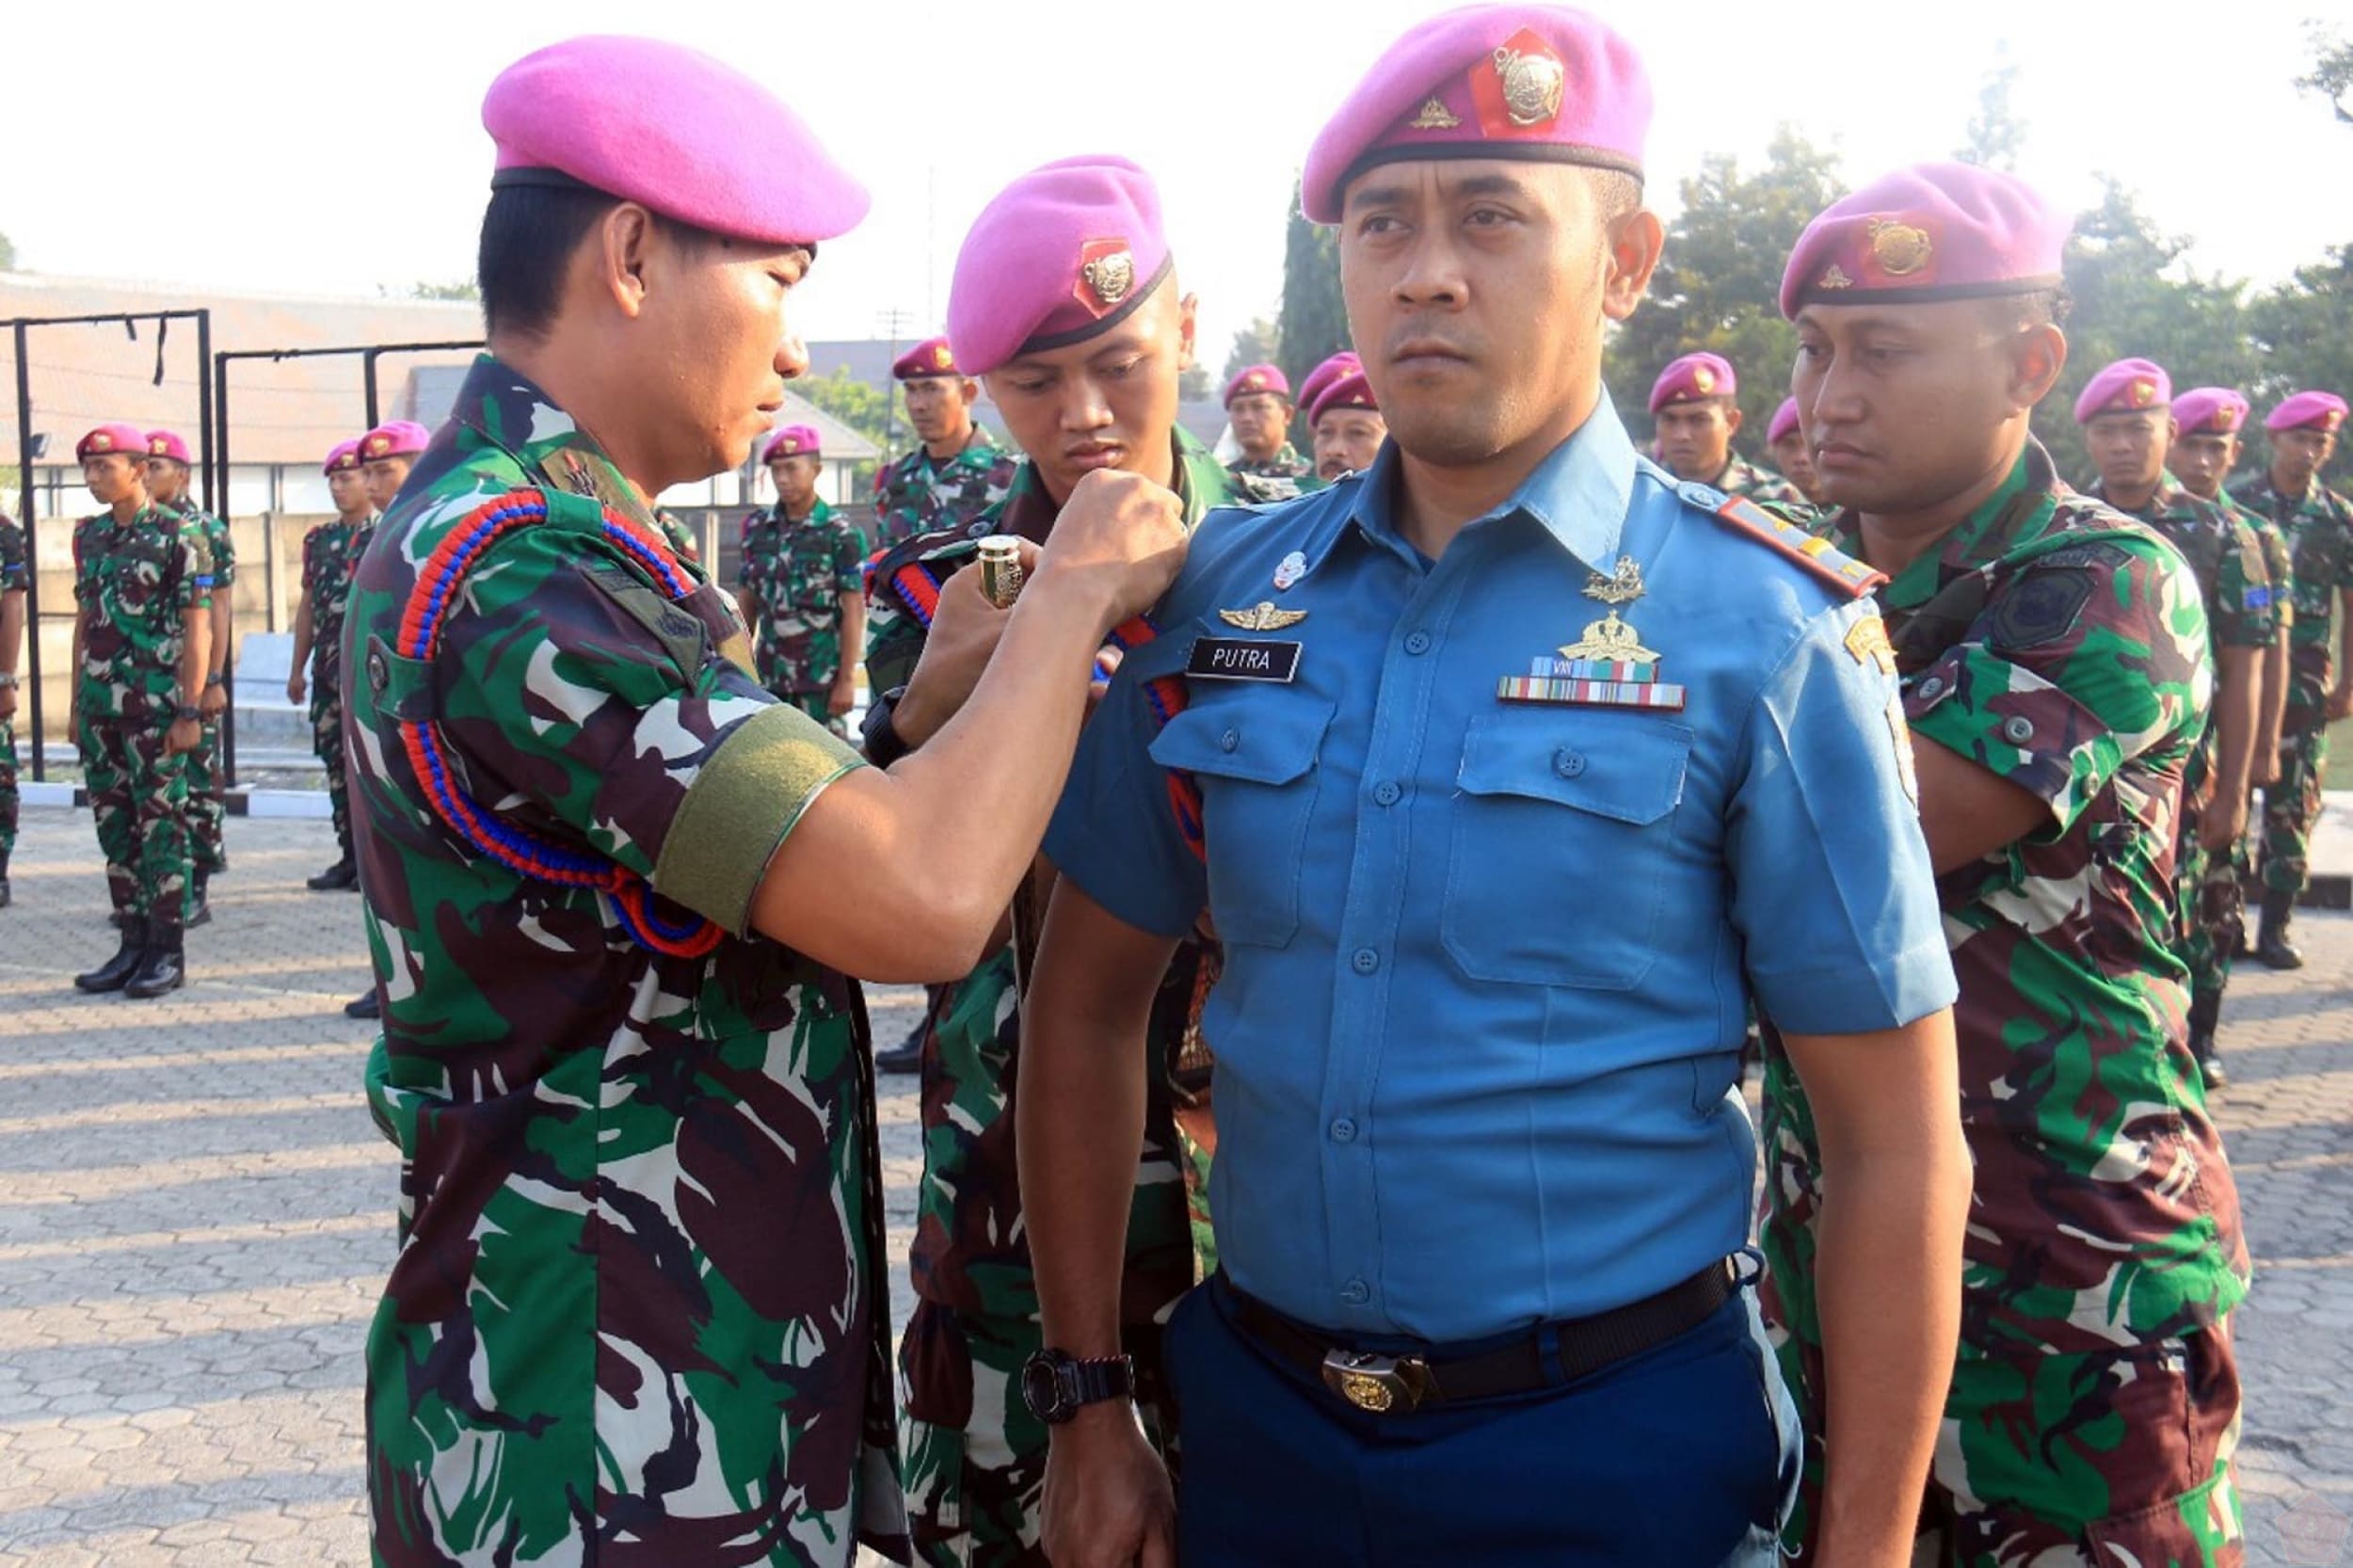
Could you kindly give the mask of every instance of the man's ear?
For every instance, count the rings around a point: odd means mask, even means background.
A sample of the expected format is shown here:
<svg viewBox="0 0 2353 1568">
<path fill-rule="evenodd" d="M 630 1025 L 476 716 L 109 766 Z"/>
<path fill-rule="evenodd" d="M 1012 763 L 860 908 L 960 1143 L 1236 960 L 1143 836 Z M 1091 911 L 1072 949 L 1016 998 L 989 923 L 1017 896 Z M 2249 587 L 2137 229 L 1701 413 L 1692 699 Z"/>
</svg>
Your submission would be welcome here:
<svg viewBox="0 0 2353 1568">
<path fill-rule="evenodd" d="M 1621 322 L 1629 318 L 1643 296 L 1663 251 L 1663 226 L 1655 212 L 1639 207 L 1610 221 L 1607 229 L 1608 263 L 1602 303 L 1606 317 Z"/>
<path fill-rule="evenodd" d="M 648 290 L 647 261 L 655 235 L 650 211 L 634 202 L 621 202 L 606 214 L 597 229 L 595 244 L 582 248 L 594 270 L 591 280 L 598 291 L 612 300 L 624 316 L 634 318 L 642 312 Z"/>
<path fill-rule="evenodd" d="M 1179 349 L 1178 367 L 1180 371 L 1191 367 L 1194 361 L 1197 327 L 1197 296 L 1189 294 L 1181 296 L 1178 307 L 1178 345 Z"/>
<path fill-rule="evenodd" d="M 2047 323 L 2022 328 L 2011 347 L 2011 394 L 2014 405 L 2021 411 L 2032 408 L 2046 397 L 2055 386 L 2067 361 L 2068 344 L 2062 328 Z"/>
</svg>

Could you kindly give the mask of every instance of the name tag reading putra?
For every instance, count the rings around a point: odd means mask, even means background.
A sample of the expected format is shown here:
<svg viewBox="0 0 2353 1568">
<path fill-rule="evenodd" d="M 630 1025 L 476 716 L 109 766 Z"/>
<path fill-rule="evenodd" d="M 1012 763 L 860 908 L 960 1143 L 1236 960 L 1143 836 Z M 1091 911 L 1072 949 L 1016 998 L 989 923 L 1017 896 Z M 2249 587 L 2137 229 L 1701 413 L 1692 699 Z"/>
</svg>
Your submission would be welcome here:
<svg viewBox="0 0 2353 1568">
<path fill-rule="evenodd" d="M 1304 646 L 1298 641 L 1230 638 L 1204 636 L 1194 642 L 1185 671 L 1190 678 L 1288 683 L 1294 680 Z"/>
</svg>

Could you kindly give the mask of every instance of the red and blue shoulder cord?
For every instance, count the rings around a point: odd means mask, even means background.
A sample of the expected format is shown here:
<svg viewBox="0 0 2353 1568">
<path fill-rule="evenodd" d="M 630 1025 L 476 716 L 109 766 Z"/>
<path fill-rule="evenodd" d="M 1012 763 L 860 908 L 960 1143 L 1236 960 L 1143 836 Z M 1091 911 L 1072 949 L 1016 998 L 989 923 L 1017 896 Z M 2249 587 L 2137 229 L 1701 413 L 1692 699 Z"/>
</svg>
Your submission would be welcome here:
<svg viewBox="0 0 2353 1568">
<path fill-rule="evenodd" d="M 402 719 L 399 727 L 407 756 L 438 817 L 470 847 L 526 878 L 563 887 L 590 888 L 606 894 L 632 938 L 648 949 L 674 956 L 696 957 L 712 952 L 724 935 L 720 927 L 696 916 L 682 923 L 665 921 L 656 909 L 653 889 L 644 877 L 617 862 L 551 842 L 488 815 L 451 778 L 440 738 L 431 721 Z M 466 575 L 497 540 L 517 529 L 546 520 L 547 498 L 537 489 L 517 489 L 476 508 L 445 535 L 418 571 L 398 630 L 397 651 L 407 659 L 429 664 L 439 653 L 446 609 Z M 691 594 L 696 585 L 664 541 L 605 508 L 602 514 L 603 536 L 656 579 L 674 600 Z"/>
</svg>

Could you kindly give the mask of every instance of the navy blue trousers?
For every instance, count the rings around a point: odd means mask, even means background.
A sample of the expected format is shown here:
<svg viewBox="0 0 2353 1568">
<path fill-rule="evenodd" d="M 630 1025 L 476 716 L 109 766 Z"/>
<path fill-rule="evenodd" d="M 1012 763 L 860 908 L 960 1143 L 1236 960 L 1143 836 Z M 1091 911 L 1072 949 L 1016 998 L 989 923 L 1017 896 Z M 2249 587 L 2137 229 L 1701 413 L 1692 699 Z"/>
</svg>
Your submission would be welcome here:
<svg viewBox="0 0 2353 1568">
<path fill-rule="evenodd" d="M 1430 1568 L 1458 1564 L 1487 1568 L 1738 1568 L 1774 1563 L 1774 1532 L 1796 1479 L 1795 1422 L 1745 1288 L 1698 1328 L 1576 1383 L 1491 1400 L 1433 1404 L 1409 1414 L 1369 1415 L 1336 1397 L 1319 1378 L 1279 1358 L 1235 1322 L 1223 1279 L 1194 1289 L 1176 1308 L 1164 1341 L 1180 1430 L 1179 1559 L 1185 1568 Z"/>
</svg>

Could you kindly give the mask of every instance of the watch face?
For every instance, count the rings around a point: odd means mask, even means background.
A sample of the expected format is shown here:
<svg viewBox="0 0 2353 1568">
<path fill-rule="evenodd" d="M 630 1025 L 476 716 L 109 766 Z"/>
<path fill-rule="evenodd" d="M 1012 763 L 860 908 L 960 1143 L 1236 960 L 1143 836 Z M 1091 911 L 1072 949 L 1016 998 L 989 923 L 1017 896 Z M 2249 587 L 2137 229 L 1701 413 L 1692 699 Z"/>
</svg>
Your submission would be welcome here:
<svg viewBox="0 0 2353 1568">
<path fill-rule="evenodd" d="M 1049 1422 L 1056 1420 L 1063 1412 L 1056 1366 L 1041 1352 L 1030 1357 L 1022 1367 L 1020 1388 L 1024 1402 L 1033 1415 Z"/>
</svg>

